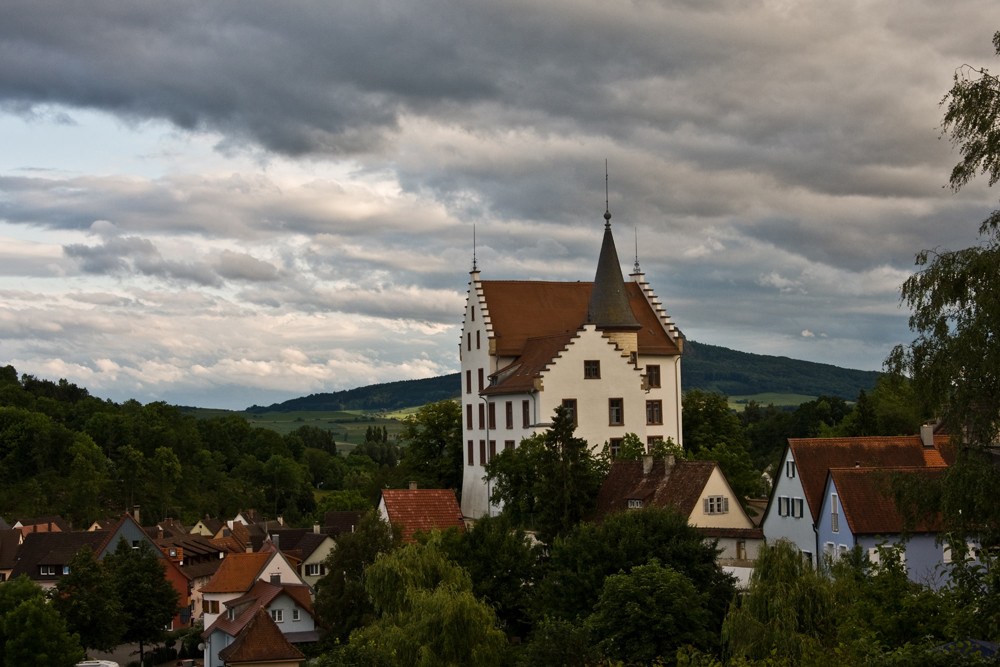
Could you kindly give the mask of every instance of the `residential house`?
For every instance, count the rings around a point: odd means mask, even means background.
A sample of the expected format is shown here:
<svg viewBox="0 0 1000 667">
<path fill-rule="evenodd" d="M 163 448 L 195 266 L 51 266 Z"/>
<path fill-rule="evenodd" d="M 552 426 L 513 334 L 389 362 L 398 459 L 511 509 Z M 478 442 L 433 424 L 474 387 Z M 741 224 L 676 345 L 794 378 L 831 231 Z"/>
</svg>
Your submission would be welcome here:
<svg viewBox="0 0 1000 667">
<path fill-rule="evenodd" d="M 169 536 L 157 537 L 154 541 L 170 560 L 176 563 L 180 569 L 190 580 L 190 605 L 194 622 L 202 619 L 202 589 L 220 567 L 227 552 L 221 549 L 206 536 L 189 533 L 181 536 Z"/>
<path fill-rule="evenodd" d="M 454 491 L 445 489 L 424 489 L 411 488 L 398 490 L 386 489 L 382 490 L 377 510 L 384 521 L 401 526 L 403 542 L 414 542 L 414 535 L 419 532 L 428 532 L 434 529 L 444 530 L 454 528 L 464 532 L 465 526 L 460 508 Z"/>
<path fill-rule="evenodd" d="M 204 623 L 206 628 L 202 636 L 205 641 L 204 658 L 206 667 L 221 667 L 220 651 L 231 645 L 259 607 L 263 606 L 270 614 L 288 640 L 293 643 L 315 642 L 318 638 L 311 603 L 312 590 L 298 575 L 293 566 L 279 550 L 269 543 L 267 551 L 251 553 L 238 553 L 227 556 L 216 574 L 202 590 Z"/>
<path fill-rule="evenodd" d="M 947 465 L 946 457 L 950 455 L 948 435 L 934 434 L 930 427 L 924 427 L 920 435 L 887 437 L 881 436 L 789 439 L 776 473 L 768 506 L 761 524 L 766 540 L 771 544 L 783 538 L 795 544 L 814 566 L 818 565 L 820 551 L 815 528 L 818 520 L 828 473 L 831 468 L 858 467 L 937 467 Z"/>
<path fill-rule="evenodd" d="M 362 510 L 344 510 L 340 511 L 329 511 L 324 514 L 324 519 L 323 532 L 334 537 L 343 533 L 353 533 L 365 512 Z"/>
<path fill-rule="evenodd" d="M 822 554 L 834 560 L 857 546 L 862 547 L 872 563 L 881 558 L 880 547 L 890 546 L 898 549 L 909 578 L 913 581 L 937 588 L 948 581 L 952 552 L 951 545 L 939 539 L 939 517 L 913 517 L 909 526 L 892 497 L 891 486 L 895 476 L 914 476 L 921 480 L 931 480 L 939 476 L 946 468 L 940 467 L 865 468 L 861 467 L 831 468 L 828 473 L 816 526 L 818 543 Z"/>
<path fill-rule="evenodd" d="M 267 610 L 263 606 L 259 606 L 245 625 L 239 632 L 231 644 L 220 651 L 218 657 L 227 667 L 254 666 L 279 667 L 298 667 L 305 658 L 304 654 L 290 643 Z"/>
<path fill-rule="evenodd" d="M 45 517 L 31 518 L 19 520 L 11 527 L 21 530 L 23 534 L 43 532 L 67 532 L 71 531 L 71 527 L 59 516 L 47 516 Z"/>
<path fill-rule="evenodd" d="M 681 386 L 680 361 L 684 340 L 646 281 L 637 260 L 629 281 L 624 281 L 610 225 L 611 214 L 606 211 L 603 241 L 593 282 L 548 282 L 515 280 L 483 281 L 475 261 L 472 269 L 460 343 L 464 460 L 462 495 L 462 515 L 474 519 L 499 508 L 490 507 L 488 482 L 484 480 L 484 466 L 498 451 L 517 447 L 523 438 L 546 430 L 558 405 L 566 408 L 575 420 L 577 436 L 586 440 L 596 451 L 608 443 L 613 450 L 630 431 L 647 442 L 662 439 L 681 443 Z"/>
<path fill-rule="evenodd" d="M 336 545 L 334 539 L 329 535 L 321 532 L 320 527 L 317 523 L 312 530 L 300 529 L 285 529 L 270 532 L 270 537 L 273 543 L 287 556 L 297 564 L 299 574 L 306 583 L 313 587 L 326 573 L 324 562 Z"/>
<path fill-rule="evenodd" d="M 224 522 L 220 519 L 211 517 L 208 515 L 201 519 L 190 529 L 189 533 L 200 535 L 207 537 L 213 537 L 222 529 Z"/>
<path fill-rule="evenodd" d="M 752 565 L 763 542 L 763 532 L 753 523 L 716 462 L 708 461 L 677 461 L 672 454 L 658 460 L 647 454 L 641 461 L 614 461 L 598 493 L 594 520 L 600 522 L 613 513 L 652 507 L 672 507 L 685 517 L 690 525 L 697 527 L 707 540 L 716 541 L 720 549 L 719 564 L 743 582 L 747 581 Z"/>
</svg>

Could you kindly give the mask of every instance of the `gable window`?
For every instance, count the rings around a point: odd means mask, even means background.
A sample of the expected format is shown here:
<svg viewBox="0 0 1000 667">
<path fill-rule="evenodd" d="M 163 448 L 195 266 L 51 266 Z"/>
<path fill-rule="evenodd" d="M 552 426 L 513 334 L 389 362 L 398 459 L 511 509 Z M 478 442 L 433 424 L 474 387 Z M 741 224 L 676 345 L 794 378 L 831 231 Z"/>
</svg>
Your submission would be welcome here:
<svg viewBox="0 0 1000 667">
<path fill-rule="evenodd" d="M 642 509 L 643 505 L 643 501 L 640 499 L 633 499 L 629 498 L 627 503 L 628 509 Z"/>
<path fill-rule="evenodd" d="M 791 506 L 792 516 L 796 518 L 802 518 L 804 515 L 804 500 L 800 498 L 796 498 L 791 500 Z"/>
<path fill-rule="evenodd" d="M 711 515 L 728 513 L 729 507 L 728 497 L 722 496 L 708 496 L 703 500 L 704 510 L 705 514 Z"/>
<path fill-rule="evenodd" d="M 778 498 L 778 516 L 789 516 L 790 514 L 789 508 L 790 502 L 790 498 L 782 496 Z"/>
<path fill-rule="evenodd" d="M 300 611 L 297 607 L 292 610 L 292 622 L 296 622 L 300 620 Z"/>
<path fill-rule="evenodd" d="M 306 565 L 306 576 L 320 576 L 325 575 L 325 569 L 322 563 L 310 563 Z"/>
<path fill-rule="evenodd" d="M 488 427 L 491 431 L 496 429 L 496 404 L 491 402 L 488 405 Z"/>
<path fill-rule="evenodd" d="M 529 401 L 525 399 L 526 400 L 522 400 L 522 418 L 523 428 L 527 429 L 530 425 L 530 410 Z"/>
<path fill-rule="evenodd" d="M 839 532 L 839 518 L 838 499 L 837 494 L 831 494 L 831 528 L 832 532 Z"/>
<path fill-rule="evenodd" d="M 512 401 L 505 401 L 505 424 L 507 429 L 513 429 L 514 427 L 513 405 Z"/>
<path fill-rule="evenodd" d="M 577 424 L 577 403 L 576 399 L 563 399 L 561 403 L 575 427 Z"/>
<path fill-rule="evenodd" d="M 270 612 L 272 618 L 275 623 L 279 623 L 283 622 L 283 609 L 271 609 Z"/>
<path fill-rule="evenodd" d="M 796 477 L 796 464 L 794 460 L 786 461 L 786 476 L 790 478 Z"/>
<path fill-rule="evenodd" d="M 652 425 L 663 424 L 662 409 L 662 400 L 646 400 L 646 410 L 647 424 Z"/>
<path fill-rule="evenodd" d="M 609 442 L 610 448 L 610 454 L 612 459 L 616 458 L 620 455 L 622 447 L 623 442 L 623 438 L 611 438 Z"/>
<path fill-rule="evenodd" d="M 646 368 L 647 386 L 650 388 L 661 388 L 660 369 L 660 365 L 647 365 Z"/>
<path fill-rule="evenodd" d="M 624 420 L 623 411 L 623 398 L 609 398 L 609 426 L 622 425 Z"/>
<path fill-rule="evenodd" d="M 474 465 L 474 447 L 473 440 L 467 440 L 467 463 L 470 467 Z"/>
<path fill-rule="evenodd" d="M 600 360 L 584 360 L 584 379 L 600 379 Z"/>
</svg>

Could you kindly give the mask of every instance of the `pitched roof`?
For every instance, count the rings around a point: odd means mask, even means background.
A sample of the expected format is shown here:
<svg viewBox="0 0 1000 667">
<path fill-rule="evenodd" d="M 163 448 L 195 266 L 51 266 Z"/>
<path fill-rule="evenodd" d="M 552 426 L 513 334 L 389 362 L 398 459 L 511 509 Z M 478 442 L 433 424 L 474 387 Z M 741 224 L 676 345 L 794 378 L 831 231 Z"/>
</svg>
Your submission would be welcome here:
<svg viewBox="0 0 1000 667">
<path fill-rule="evenodd" d="M 442 530 L 455 527 L 464 532 L 464 523 L 461 510 L 454 491 L 445 489 L 383 489 L 382 496 L 390 523 L 399 523 L 402 528 L 402 541 L 407 542 L 414 542 L 413 535 L 417 532 L 426 532 L 436 528 Z"/>
<path fill-rule="evenodd" d="M 365 512 L 362 510 L 347 510 L 345 511 L 329 511 L 324 514 L 324 532 L 333 536 L 348 532 L 353 532 Z"/>
<path fill-rule="evenodd" d="M 17 554 L 24 536 L 19 529 L 0 529 L 0 570 L 9 570 L 13 568 L 16 563 Z"/>
<path fill-rule="evenodd" d="M 596 511 L 598 522 L 611 513 L 627 510 L 629 499 L 643 501 L 643 507 L 675 507 L 684 517 L 689 516 L 694 509 L 717 464 L 710 461 L 676 461 L 667 476 L 664 459 L 653 460 L 649 474 L 643 474 L 643 461 L 614 461 L 598 493 Z"/>
<path fill-rule="evenodd" d="M 523 354 L 528 339 L 552 336 L 568 336 L 578 331 L 586 321 L 593 282 L 489 281 L 480 281 L 498 356 L 516 357 Z M 659 316 L 650 306 L 639 284 L 625 280 L 624 287 L 632 311 L 641 327 L 637 332 L 639 354 L 670 355 L 681 354 L 678 346 L 667 333 Z"/>
<path fill-rule="evenodd" d="M 285 660 L 292 661 L 305 659 L 305 655 L 288 641 L 266 610 L 259 606 L 231 644 L 220 651 L 218 656 L 229 665 L 252 662 Z"/>
<path fill-rule="evenodd" d="M 817 520 L 828 471 L 833 467 L 942 467 L 947 465 L 941 450 L 947 450 L 949 439 L 948 435 L 934 435 L 934 448 L 925 448 L 919 435 L 887 437 L 880 436 L 862 437 L 788 439 L 788 445 L 791 450 L 813 520 Z"/>
<path fill-rule="evenodd" d="M 231 593 L 236 592 L 243 593 L 251 587 L 266 564 L 273 555 L 268 552 L 256 552 L 252 553 L 233 553 L 224 558 L 221 565 L 215 574 L 202 589 L 202 593 Z"/>
<path fill-rule="evenodd" d="M 891 495 L 890 484 L 892 475 L 917 475 L 928 480 L 934 479 L 944 471 L 945 467 L 935 467 L 853 468 L 832 468 L 828 473 L 835 486 L 851 532 L 855 535 L 884 535 L 901 533 L 904 528 L 904 519 Z M 928 521 L 920 519 L 909 529 L 915 532 L 926 532 L 939 530 L 938 522 L 935 518 Z"/>
<path fill-rule="evenodd" d="M 94 553 L 95 557 L 99 554 L 101 545 L 107 540 L 110 531 L 81 531 L 79 532 L 51 532 L 29 533 L 24 536 L 24 540 L 17 552 L 16 561 L 11 572 L 11 578 L 24 574 L 35 580 L 55 580 L 61 573 L 51 576 L 40 576 L 39 566 L 48 565 L 60 567 L 68 564 L 71 559 L 85 545 L 89 546 Z"/>
</svg>

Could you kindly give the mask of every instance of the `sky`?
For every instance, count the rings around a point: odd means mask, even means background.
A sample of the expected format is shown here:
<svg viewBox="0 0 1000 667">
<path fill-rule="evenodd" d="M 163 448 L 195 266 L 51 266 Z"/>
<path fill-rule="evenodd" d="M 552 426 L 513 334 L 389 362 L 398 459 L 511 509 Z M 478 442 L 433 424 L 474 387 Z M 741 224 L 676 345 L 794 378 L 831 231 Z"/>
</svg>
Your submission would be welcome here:
<svg viewBox="0 0 1000 667">
<path fill-rule="evenodd" d="M 997 66 L 990 38 L 1000 27 L 993 0 L 662 0 L 428 0 L 159 2 L 6 0 L 0 6 L 0 362 L 41 378 L 70 380 L 102 398 L 238 409 L 315 393 L 454 372 L 473 250 L 483 279 L 593 280 L 607 201 L 625 274 L 637 259 L 668 313 L 689 340 L 747 351 L 877 371 L 893 346 L 913 340 L 898 292 L 920 250 L 968 247 L 997 198 L 981 178 L 955 193 L 947 181 L 959 154 L 941 130 L 942 100 L 962 64 Z"/>
</svg>

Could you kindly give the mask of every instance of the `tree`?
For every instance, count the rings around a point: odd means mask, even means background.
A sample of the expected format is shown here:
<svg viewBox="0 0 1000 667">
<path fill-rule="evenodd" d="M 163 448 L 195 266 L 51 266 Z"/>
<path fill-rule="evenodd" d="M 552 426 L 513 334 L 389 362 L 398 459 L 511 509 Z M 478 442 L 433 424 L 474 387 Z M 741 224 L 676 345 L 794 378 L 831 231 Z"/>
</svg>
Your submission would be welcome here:
<svg viewBox="0 0 1000 667">
<path fill-rule="evenodd" d="M 177 592 L 166 576 L 165 566 L 146 540 L 140 540 L 138 546 L 134 548 L 121 537 L 113 553 L 106 555 L 103 562 L 109 570 L 116 596 L 121 606 L 125 621 L 124 642 L 139 643 L 140 663 L 144 660 L 144 647 L 159 640 L 163 635 L 163 628 L 169 624 L 177 612 L 179 597 Z"/>
<path fill-rule="evenodd" d="M 728 397 L 723 394 L 696 389 L 685 392 L 682 403 L 683 445 L 688 451 L 696 453 L 703 448 L 708 448 L 720 443 L 737 446 L 746 449 L 749 443 L 738 416 L 729 408 Z"/>
<path fill-rule="evenodd" d="M 399 665 L 453 666 L 472 665 L 501 665 L 505 656 L 506 638 L 496 627 L 496 616 L 492 609 L 473 595 L 471 581 L 466 571 L 447 559 L 440 546 L 440 534 L 436 534 L 425 544 L 411 544 L 379 559 L 367 569 L 365 585 L 379 616 L 375 623 L 352 633 L 345 662 L 372 662 Z"/>
<path fill-rule="evenodd" d="M 116 596 L 112 580 L 105 568 L 95 558 L 89 546 L 85 546 L 69 561 L 69 573 L 58 580 L 52 604 L 65 620 L 69 629 L 79 635 L 81 645 L 86 649 L 109 651 L 119 643 L 124 631 L 124 620 L 120 602 Z"/>
<path fill-rule="evenodd" d="M 341 534 L 336 541 L 337 545 L 324 562 L 328 573 L 316 583 L 315 611 L 332 637 L 343 640 L 355 629 L 371 622 L 375 616 L 374 606 L 364 586 L 363 579 L 365 569 L 373 563 L 380 554 L 390 552 L 399 545 L 400 535 L 399 529 L 391 526 L 373 510 L 363 516 L 354 532 Z"/>
<path fill-rule="evenodd" d="M 432 488 L 461 489 L 463 465 L 461 405 L 453 400 L 444 400 L 422 406 L 415 414 L 407 417 L 398 439 L 403 448 L 403 458 L 402 465 L 406 471 L 414 473 L 420 483 Z"/>
<path fill-rule="evenodd" d="M 1000 276 L 996 269 L 1000 260 L 1000 210 L 995 210 L 979 227 L 979 243 L 961 250 L 924 250 L 916 255 L 917 272 L 903 283 L 901 299 L 910 309 L 909 327 L 917 336 L 908 346 L 896 346 L 886 363 L 891 371 L 908 375 L 926 413 L 940 415 L 959 446 L 955 462 L 942 478 L 942 510 L 954 530 L 976 533 L 1000 523 L 1000 509 L 992 499 L 1000 475 L 981 453 L 1000 437 L 1000 344 Z M 946 108 L 942 128 L 962 154 L 949 179 L 956 191 L 980 173 L 987 174 L 991 187 L 1000 179 L 1000 81 L 986 69 L 964 65 L 955 72 L 954 84 L 942 102 Z M 992 37 L 996 54 L 1000 56 L 1000 31 Z M 978 480 L 969 487 L 970 478 Z"/>
<path fill-rule="evenodd" d="M 596 495 L 607 469 L 607 459 L 595 457 L 586 441 L 573 435 L 575 428 L 572 417 L 563 406 L 557 406 L 552 425 L 546 432 L 523 440 L 517 449 L 504 451 L 486 466 L 486 471 L 494 485 L 490 500 L 495 504 L 503 503 L 506 511 L 509 503 L 511 516 L 523 519 L 529 513 L 533 513 L 539 536 L 544 542 L 551 542 L 555 537 L 566 533 L 589 513 L 596 500 Z"/>
<path fill-rule="evenodd" d="M 688 578 L 673 568 L 662 564 L 655 558 L 645 564 L 633 567 L 628 573 L 620 572 L 607 577 L 593 612 L 586 621 L 606 657 L 630 664 L 649 664 L 658 658 L 665 664 L 674 664 L 677 647 L 688 645 L 706 649 L 714 646 L 715 642 L 711 626 L 711 615 L 707 608 L 707 593 L 699 592 Z"/>
<path fill-rule="evenodd" d="M 64 620 L 55 609 L 39 597 L 33 597 L 22 602 L 0 619 L 6 639 L 3 647 L 4 665 L 11 667 L 26 665 L 38 667 L 70 667 L 85 657 L 77 635 L 68 633 Z"/>
</svg>

